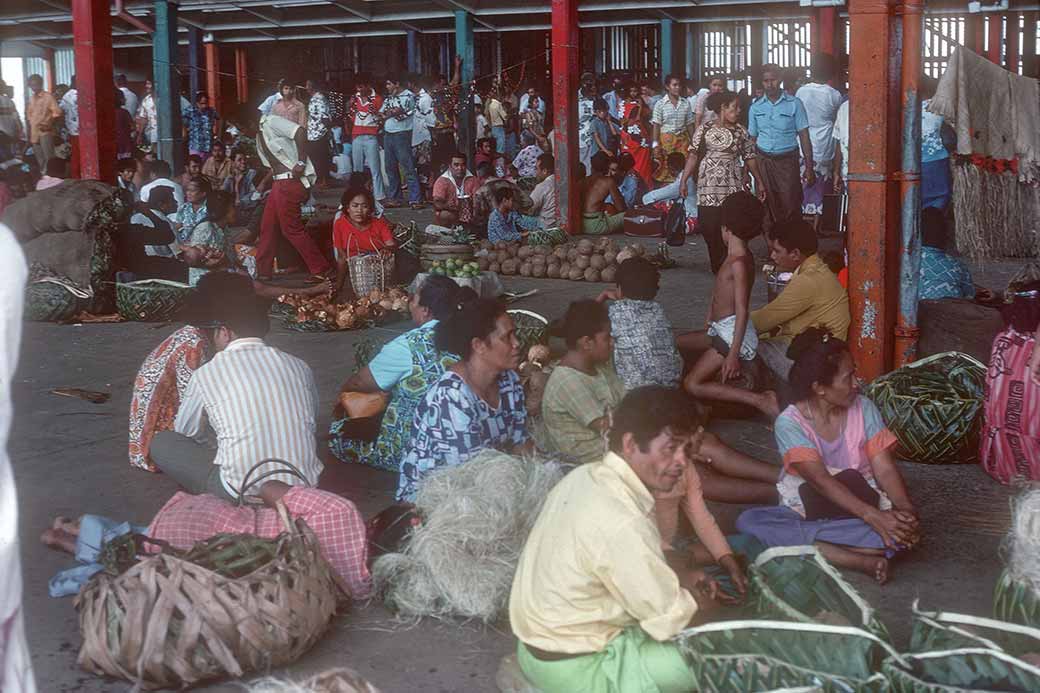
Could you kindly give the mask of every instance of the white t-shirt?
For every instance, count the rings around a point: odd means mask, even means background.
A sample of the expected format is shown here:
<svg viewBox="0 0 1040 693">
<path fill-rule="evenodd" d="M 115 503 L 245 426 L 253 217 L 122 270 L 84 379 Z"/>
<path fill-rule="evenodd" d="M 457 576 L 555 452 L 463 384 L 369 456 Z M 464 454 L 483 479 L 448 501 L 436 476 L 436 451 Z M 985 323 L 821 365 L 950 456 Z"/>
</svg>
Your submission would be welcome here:
<svg viewBox="0 0 1040 693">
<path fill-rule="evenodd" d="M 173 189 L 173 193 L 175 200 L 179 207 L 184 201 L 184 194 L 182 186 L 178 183 L 172 180 L 165 178 L 159 178 L 149 183 L 142 185 L 139 194 L 141 201 L 148 202 L 148 198 L 151 190 L 156 187 L 163 186 L 169 187 Z"/>
<path fill-rule="evenodd" d="M 832 136 L 839 144 L 842 157 L 842 168 L 841 173 L 842 179 L 847 181 L 848 171 L 849 149 L 849 101 L 847 100 L 839 106 L 832 131 Z"/>
<path fill-rule="evenodd" d="M 834 153 L 833 128 L 838 109 L 842 102 L 841 94 L 828 84 L 810 83 L 803 86 L 797 91 L 796 96 L 803 103 L 809 123 L 809 133 L 816 171 L 826 176 L 832 175 Z"/>
<path fill-rule="evenodd" d="M 137 112 L 139 104 L 139 100 L 136 94 L 126 87 L 119 87 L 125 98 L 125 102 L 124 107 L 131 115 L 135 115 Z"/>
</svg>

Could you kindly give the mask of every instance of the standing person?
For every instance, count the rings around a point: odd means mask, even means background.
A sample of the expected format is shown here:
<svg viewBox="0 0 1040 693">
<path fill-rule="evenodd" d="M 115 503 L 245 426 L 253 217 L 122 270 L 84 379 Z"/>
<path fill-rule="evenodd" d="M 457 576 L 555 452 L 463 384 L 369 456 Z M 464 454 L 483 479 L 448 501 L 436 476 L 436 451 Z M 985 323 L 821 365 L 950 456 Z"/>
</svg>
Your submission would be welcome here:
<svg viewBox="0 0 1040 693">
<path fill-rule="evenodd" d="M 69 135 L 70 153 L 70 177 L 79 178 L 80 172 L 79 127 L 78 98 L 78 91 L 76 87 L 75 74 L 70 79 L 70 88 L 63 96 L 59 105 L 64 115 L 65 126 Z"/>
<path fill-rule="evenodd" d="M 387 199 L 383 204 L 386 209 L 403 206 L 401 198 L 401 170 L 403 170 L 408 187 L 409 203 L 413 209 L 421 208 L 421 192 L 419 187 L 415 163 L 412 154 L 411 143 L 415 105 L 415 96 L 410 90 L 403 89 L 399 78 L 391 77 L 386 80 L 388 95 L 379 111 L 383 115 L 385 164 L 388 181 Z"/>
<path fill-rule="evenodd" d="M 538 89 L 532 85 L 521 95 L 518 107 L 522 131 L 530 132 L 536 136 L 544 135 L 545 101 L 538 95 Z"/>
<path fill-rule="evenodd" d="M 219 116 L 215 110 L 209 106 L 208 95 L 203 91 L 198 91 L 195 97 L 195 105 L 188 108 L 185 114 L 185 122 L 184 126 L 187 131 L 188 147 L 189 153 L 198 157 L 203 160 L 209 157 L 213 141 L 217 137 L 219 121 Z"/>
<path fill-rule="evenodd" d="M 123 92 L 118 89 L 114 89 L 116 107 L 115 116 L 115 139 L 118 158 L 132 158 L 134 149 L 134 125 L 133 118 L 125 107 Z"/>
<path fill-rule="evenodd" d="M 57 144 L 56 123 L 63 115 L 53 95 L 43 89 L 43 78 L 37 74 L 33 74 L 28 78 L 27 83 L 31 93 L 26 110 L 26 114 L 29 136 L 29 141 L 32 147 L 40 169 L 44 168 L 48 160 L 54 157 L 55 149 Z"/>
<path fill-rule="evenodd" d="M 555 159 L 551 154 L 545 153 L 537 157 L 536 174 L 539 181 L 531 193 L 532 207 L 530 214 L 539 218 L 541 227 L 547 229 L 559 226 L 556 196 L 556 184 L 554 176 L 555 168 Z"/>
<path fill-rule="evenodd" d="M 21 153 L 18 149 L 20 143 L 24 141 L 23 127 L 14 101 L 7 93 L 7 84 L 0 78 L 0 161 L 6 161 L 14 157 L 15 153 Z"/>
<path fill-rule="evenodd" d="M 149 148 L 155 151 L 158 143 L 158 125 L 156 105 L 153 90 L 153 84 L 151 80 L 145 80 L 145 92 L 141 99 L 137 110 L 134 114 L 138 133 L 138 143 L 147 144 Z"/>
<path fill-rule="evenodd" d="M 139 101 L 138 97 L 128 86 L 127 78 L 125 74 L 119 74 L 115 80 L 115 85 L 123 95 L 124 99 L 124 106 L 132 116 L 136 116 L 139 106 Z"/>
<path fill-rule="evenodd" d="M 212 345 L 217 355 L 197 369 L 187 385 L 172 431 L 159 431 L 153 437 L 150 450 L 153 464 L 192 493 L 207 493 L 229 500 L 237 499 L 248 471 L 261 461 L 275 459 L 291 463 L 303 474 L 303 484 L 315 486 L 323 466 L 316 453 L 317 390 L 311 369 L 305 362 L 266 344 L 263 340 L 270 327 L 266 304 L 255 295 L 252 281 L 244 275 L 228 274 L 238 279 L 233 286 L 225 286 L 220 296 L 205 307 L 209 315 L 191 323 L 213 329 Z M 265 463 L 256 471 L 275 473 L 271 477 L 291 485 L 301 484 L 301 480 L 284 472 L 278 464 Z M 216 451 L 195 441 L 208 421 L 217 437 Z"/>
<path fill-rule="evenodd" d="M 494 138 L 496 151 L 504 154 L 507 152 L 505 127 L 508 114 L 500 98 L 496 87 L 489 95 L 485 107 L 485 112 L 491 132 L 491 136 Z"/>
<path fill-rule="evenodd" d="M 611 86 L 611 90 L 603 94 L 602 97 L 607 104 L 611 118 L 622 119 L 622 114 L 620 110 L 621 102 L 625 99 L 624 80 L 620 74 L 616 74 L 610 79 Z"/>
<path fill-rule="evenodd" d="M 592 74 L 585 72 L 581 77 L 581 85 L 579 90 L 577 107 L 578 111 L 578 122 L 579 160 L 585 168 L 586 173 L 591 170 L 591 160 L 595 152 L 592 133 L 592 128 L 594 117 L 594 102 L 596 98 L 595 81 Z"/>
<path fill-rule="evenodd" d="M 211 188 L 216 189 L 222 189 L 227 178 L 232 174 L 233 168 L 232 161 L 227 157 L 225 145 L 220 140 L 215 140 L 212 144 L 210 152 L 211 156 L 204 162 L 202 169 L 202 174 L 209 180 Z"/>
<path fill-rule="evenodd" d="M 944 129 L 949 131 L 950 126 L 945 124 L 942 116 L 933 113 L 928 109 L 938 83 L 933 78 L 924 78 L 921 84 L 921 208 L 935 208 L 944 212 L 952 196 L 952 173 L 949 160 L 950 152 L 943 137 Z M 952 143 L 957 140 L 953 136 Z"/>
<path fill-rule="evenodd" d="M 726 81 L 723 76 L 719 75 L 710 79 L 708 88 L 698 92 L 693 103 L 695 122 L 695 128 L 699 128 L 703 124 L 712 122 L 718 117 L 717 113 L 708 108 L 706 103 L 709 96 L 714 93 L 720 93 L 726 90 Z"/>
<path fill-rule="evenodd" d="M 593 108 L 595 117 L 592 123 L 593 153 L 603 152 L 613 159 L 617 157 L 617 152 L 620 130 L 616 122 L 610 113 L 610 108 L 605 99 L 597 98 L 594 103 Z"/>
<path fill-rule="evenodd" d="M 297 97 L 297 90 L 292 81 L 286 78 L 278 80 L 278 89 L 277 98 L 272 102 L 268 113 L 282 117 L 303 126 L 307 126 L 308 112 L 306 105 Z"/>
<path fill-rule="evenodd" d="M 383 168 L 381 163 L 378 137 L 381 121 L 380 113 L 383 102 L 382 97 L 376 93 L 367 77 L 359 75 L 357 79 L 357 90 L 348 109 L 352 140 L 352 164 L 355 172 L 361 172 L 367 167 L 372 175 L 375 200 L 381 204 L 385 203 Z"/>
<path fill-rule="evenodd" d="M 759 161 L 749 134 L 738 122 L 740 113 L 739 95 L 726 91 L 713 94 L 708 98 L 707 107 L 716 113 L 717 119 L 703 125 L 695 132 L 680 180 L 680 194 L 686 194 L 686 181 L 696 170 L 698 214 L 698 225 L 708 247 L 712 273 L 717 272 L 726 256 L 726 246 L 722 240 L 721 221 L 721 205 L 728 196 L 744 189 L 745 167 L 754 177 L 761 192 Z"/>
<path fill-rule="evenodd" d="M 649 188 L 653 183 L 653 160 L 650 137 L 651 130 L 648 117 L 649 109 L 641 97 L 639 85 L 635 82 L 630 82 L 626 85 L 627 97 L 620 105 L 622 126 L 619 138 L 621 146 L 627 154 L 631 156 L 633 163 L 630 169 L 635 171 L 643 182 L 645 188 Z"/>
<path fill-rule="evenodd" d="M 310 78 L 306 83 L 306 89 L 310 98 L 307 108 L 307 150 L 308 156 L 315 168 L 317 178 L 316 188 L 320 190 L 328 186 L 328 181 L 330 166 L 330 136 L 331 114 L 325 92 L 325 88 L 323 83 Z"/>
<path fill-rule="evenodd" d="M 22 250 L 9 228 L 0 223 L 0 305 L 4 306 L 0 331 L 0 368 L 2 372 L 0 379 L 0 690 L 16 693 L 36 693 L 31 657 L 26 640 L 22 599 L 23 589 L 18 526 L 19 522 L 18 499 L 7 445 L 13 414 L 11 389 L 17 365 L 21 339 L 23 304 L 28 271 Z"/>
<path fill-rule="evenodd" d="M 671 182 L 674 178 L 666 164 L 667 155 L 673 152 L 685 154 L 689 148 L 694 122 L 694 114 L 689 102 L 681 96 L 682 80 L 678 75 L 668 75 L 665 80 L 666 94 L 653 108 L 651 121 L 653 128 L 653 156 L 659 163 L 655 177 L 658 182 Z"/>
<path fill-rule="evenodd" d="M 432 191 L 432 199 L 434 210 L 434 222 L 439 225 L 450 228 L 458 224 L 468 224 L 472 219 L 472 208 L 473 196 L 479 187 L 479 181 L 467 168 L 466 154 L 456 153 L 450 157 L 450 164 L 447 170 L 436 179 Z"/>
<path fill-rule="evenodd" d="M 431 171 L 432 151 L 432 143 L 431 128 L 435 123 L 432 95 L 427 88 L 430 84 L 428 78 L 423 78 L 417 82 L 419 89 L 416 100 L 416 112 L 413 121 L 412 142 L 413 157 L 416 163 L 417 173 L 421 189 L 425 191 L 432 187 Z"/>
<path fill-rule="evenodd" d="M 809 135 L 809 123 L 805 108 L 800 100 L 781 90 L 781 68 L 773 63 L 763 66 L 762 81 L 764 95 L 752 104 L 749 114 L 749 132 L 756 146 L 761 174 L 760 182 L 766 194 L 767 227 L 801 214 L 803 195 L 802 179 L 798 157 L 800 143 L 805 169 L 805 184 L 811 188 L 816 182 L 815 166 L 812 145 Z"/>
<path fill-rule="evenodd" d="M 815 168 L 815 181 L 813 185 L 806 184 L 803 189 L 802 214 L 814 216 L 817 224 L 823 211 L 823 196 L 833 189 L 833 177 L 835 173 L 833 166 L 835 151 L 833 131 L 838 109 L 842 102 L 841 94 L 828 83 L 834 78 L 836 65 L 833 56 L 821 53 L 814 56 L 810 82 L 799 88 L 795 97 L 802 102 L 809 122 L 809 136 Z"/>
<path fill-rule="evenodd" d="M 458 148 L 455 139 L 455 110 L 459 96 L 458 92 L 461 79 L 461 57 L 456 55 L 451 82 L 446 84 L 443 76 L 438 78 L 438 82 L 432 94 L 433 124 L 430 129 L 432 141 L 431 146 L 431 163 L 433 176 L 439 176 L 448 168 L 451 158 Z"/>
<path fill-rule="evenodd" d="M 272 114 L 261 118 L 257 139 L 257 151 L 262 163 L 272 170 L 272 188 L 264 209 L 257 252 L 257 278 L 263 280 L 272 276 L 279 235 L 284 236 L 296 249 L 306 264 L 310 273 L 316 277 L 325 278 L 333 268 L 306 230 L 301 214 L 302 205 L 306 202 L 315 180 L 314 166 L 306 157 L 306 128 L 279 116 Z"/>
<path fill-rule="evenodd" d="M 834 150 L 834 162 L 832 166 L 834 173 L 834 179 L 833 190 L 836 195 L 843 192 L 848 175 L 849 142 L 850 138 L 849 125 L 849 100 L 846 99 L 838 108 L 832 130 L 832 136 L 836 143 Z"/>
</svg>

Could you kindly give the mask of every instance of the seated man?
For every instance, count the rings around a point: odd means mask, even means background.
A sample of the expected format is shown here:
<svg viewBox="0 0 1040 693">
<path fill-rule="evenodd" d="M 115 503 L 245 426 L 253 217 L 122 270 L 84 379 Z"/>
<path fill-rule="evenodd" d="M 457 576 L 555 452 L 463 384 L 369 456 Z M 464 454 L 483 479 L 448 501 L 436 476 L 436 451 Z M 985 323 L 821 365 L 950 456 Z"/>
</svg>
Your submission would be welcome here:
<svg viewBox="0 0 1040 693">
<path fill-rule="evenodd" d="M 568 474 L 549 494 L 521 554 L 510 597 L 509 614 L 513 632 L 518 637 L 518 663 L 531 684 L 544 691 L 693 691 L 698 683 L 671 638 L 715 607 L 718 585 L 689 563 L 689 556 L 666 555 L 654 515 L 654 493 L 672 492 L 696 450 L 700 415 L 695 405 L 679 391 L 649 386 L 629 392 L 615 411 L 607 455 L 599 462 L 583 465 Z"/>
<path fill-rule="evenodd" d="M 497 175 L 484 164 L 480 164 L 478 168 L 477 179 L 480 183 L 473 196 L 473 208 L 471 222 L 482 234 L 486 231 L 487 223 L 492 211 L 496 208 L 495 195 L 496 189 L 507 188 L 513 192 L 513 208 L 521 214 L 528 215 L 533 207 L 531 196 L 525 192 L 515 183 Z"/>
<path fill-rule="evenodd" d="M 814 229 L 800 218 L 794 218 L 774 225 L 769 236 L 770 256 L 779 271 L 793 272 L 792 278 L 781 294 L 766 306 L 751 312 L 752 325 L 762 337 L 757 352 L 773 373 L 786 382 L 792 363 L 786 354 L 792 339 L 809 327 L 822 327 L 839 339 L 846 340 L 851 317 L 847 291 L 839 283 L 836 275 L 817 254 L 817 238 Z"/>
<path fill-rule="evenodd" d="M 473 196 L 478 187 L 478 179 L 468 170 L 466 154 L 454 152 L 451 156 L 449 167 L 434 182 L 432 190 L 432 200 L 435 213 L 434 224 L 450 228 L 458 224 L 469 223 L 472 216 L 472 206 Z"/>
<path fill-rule="evenodd" d="M 592 235 L 602 235 L 620 232 L 624 224 L 624 213 L 627 208 L 614 178 L 609 173 L 611 158 L 603 152 L 598 152 L 591 159 L 592 175 L 585 179 L 583 185 L 583 220 L 582 233 Z M 605 210 L 606 201 L 609 196 L 619 213 L 608 215 Z"/>
<path fill-rule="evenodd" d="M 137 202 L 130 224 L 122 228 L 116 237 L 117 256 L 119 266 L 135 275 L 135 279 L 164 279 L 183 283 L 188 281 L 189 266 L 177 258 L 177 242 L 168 218 L 176 208 L 172 189 L 161 186 L 150 190 L 148 203 Z"/>
<path fill-rule="evenodd" d="M 245 152 L 237 150 L 232 152 L 230 159 L 232 172 L 224 179 L 221 189 L 234 194 L 235 200 L 236 217 L 248 230 L 247 238 L 254 238 L 258 234 L 264 208 L 264 195 L 271 185 L 269 171 L 262 174 L 249 166 L 249 159 Z M 214 152 L 218 145 L 214 144 Z"/>
<path fill-rule="evenodd" d="M 185 202 L 183 186 L 171 178 L 172 174 L 170 165 L 166 161 L 157 160 L 145 163 L 145 174 L 146 182 L 140 187 L 139 196 L 142 201 L 147 202 L 151 190 L 156 187 L 169 187 L 173 192 L 175 201 L 178 206 Z"/>
<path fill-rule="evenodd" d="M 627 207 L 635 207 L 647 192 L 646 183 L 634 167 L 635 163 L 634 157 L 629 152 L 624 152 L 617 159 L 618 165 L 619 189 Z"/>
<path fill-rule="evenodd" d="M 194 372 L 185 392 L 172 431 L 156 432 L 150 450 L 153 463 L 193 494 L 204 493 L 235 501 L 242 492 L 246 474 L 258 464 L 254 477 L 269 471 L 279 472 L 284 466 L 264 460 L 280 460 L 296 466 L 303 478 L 281 472 L 271 477 L 289 484 L 316 484 L 323 466 L 316 454 L 315 426 L 318 395 L 312 371 L 306 363 L 263 342 L 269 327 L 266 303 L 257 299 L 251 279 L 243 275 L 230 275 L 241 279 L 226 286 L 221 298 L 199 306 L 204 315 L 192 320 L 192 324 L 213 329 L 212 345 L 217 354 Z M 216 436 L 216 450 L 199 441 L 208 421 Z"/>
<path fill-rule="evenodd" d="M 642 196 L 642 205 L 650 206 L 660 202 L 664 203 L 671 202 L 680 198 L 684 198 L 684 207 L 688 218 L 697 218 L 697 199 L 696 188 L 693 177 L 688 178 L 685 194 L 680 192 L 681 175 L 685 162 L 685 158 L 681 153 L 673 152 L 667 156 L 666 162 L 669 170 L 674 178 L 672 182 L 649 192 Z"/>
<path fill-rule="evenodd" d="M 222 189 L 225 181 L 233 172 L 233 161 L 227 157 L 227 153 L 225 145 L 219 141 L 214 141 L 211 148 L 211 155 L 204 163 L 202 169 L 202 175 L 206 176 L 210 182 L 212 189 Z"/>
<path fill-rule="evenodd" d="M 555 165 L 555 159 L 551 154 L 545 153 L 538 157 L 536 168 L 538 183 L 531 193 L 532 206 L 531 215 L 538 217 L 541 229 L 547 229 L 559 226 L 556 198 L 556 183 L 554 175 Z"/>
</svg>

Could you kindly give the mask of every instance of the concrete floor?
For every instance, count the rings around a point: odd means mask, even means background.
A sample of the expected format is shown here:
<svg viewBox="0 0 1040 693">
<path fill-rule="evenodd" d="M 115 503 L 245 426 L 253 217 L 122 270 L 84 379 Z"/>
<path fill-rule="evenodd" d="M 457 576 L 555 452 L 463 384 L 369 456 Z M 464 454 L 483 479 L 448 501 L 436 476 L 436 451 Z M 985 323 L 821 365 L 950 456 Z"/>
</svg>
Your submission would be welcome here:
<svg viewBox="0 0 1040 693">
<path fill-rule="evenodd" d="M 127 465 L 126 418 L 132 382 L 140 361 L 175 326 L 133 323 L 78 326 L 26 323 L 20 367 L 13 386 L 16 414 L 10 445 L 19 491 L 27 621 L 39 690 L 49 692 L 127 691 L 127 683 L 101 679 L 77 669 L 78 621 L 71 598 L 56 600 L 47 596 L 46 582 L 56 571 L 73 565 L 70 558 L 45 549 L 37 540 L 53 516 L 92 513 L 146 523 L 177 488 L 168 478 L 135 470 Z M 900 646 L 908 642 L 911 603 L 920 597 L 923 606 L 986 616 L 990 611 L 993 586 L 1000 571 L 999 544 L 1008 524 L 1008 492 L 974 466 L 902 465 L 924 521 L 925 539 L 920 549 L 893 567 L 893 581 L 882 589 L 855 575 L 849 578 L 878 610 Z M 274 673 L 298 676 L 337 666 L 353 666 L 383 691 L 492 691 L 499 659 L 515 647 L 506 622 L 490 626 L 429 621 L 400 623 L 379 603 L 358 604 L 337 619 L 324 639 L 292 668 Z M 276 326 L 269 342 L 306 360 L 313 368 L 323 400 L 330 408 L 340 384 L 352 370 L 353 344 L 364 338 L 387 339 L 406 328 L 403 323 L 394 327 L 332 334 L 298 334 Z M 712 284 L 703 243 L 699 242 L 672 251 L 680 267 L 664 273 L 660 298 L 676 330 L 702 327 Z M 396 478 L 388 473 L 330 462 L 323 483 L 353 499 L 367 516 L 390 502 Z M 538 294 L 514 304 L 552 317 L 560 315 L 571 299 L 594 296 L 605 286 L 550 280 L 510 278 L 504 282 L 510 292 L 537 288 Z M 732 445 L 765 460 L 778 461 L 770 430 L 759 422 L 720 421 L 712 427 Z M 1020 263 L 1007 262 L 977 268 L 981 285 L 1002 286 Z M 111 392 L 110 401 L 97 405 L 48 393 L 59 386 Z M 741 507 L 717 506 L 719 521 L 729 531 Z M 395 212 L 391 215 L 429 221 L 430 212 Z M 764 303 L 764 284 L 757 281 L 753 304 Z M 225 684 L 201 689 L 209 691 L 241 690 L 235 685 Z M 329 411 L 324 411 L 319 433 L 325 433 Z"/>
</svg>

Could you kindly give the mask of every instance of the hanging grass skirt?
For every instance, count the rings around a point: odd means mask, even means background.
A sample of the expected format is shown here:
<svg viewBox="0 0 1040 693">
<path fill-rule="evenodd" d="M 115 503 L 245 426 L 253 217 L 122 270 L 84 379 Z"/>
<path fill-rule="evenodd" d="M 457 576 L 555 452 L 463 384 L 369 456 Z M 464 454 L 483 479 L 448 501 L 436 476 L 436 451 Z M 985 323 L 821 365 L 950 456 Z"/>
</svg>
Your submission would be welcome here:
<svg viewBox="0 0 1040 693">
<path fill-rule="evenodd" d="M 947 352 L 928 357 L 877 378 L 867 386 L 864 392 L 877 406 L 886 425 L 899 440 L 898 456 L 911 461 L 930 464 L 973 463 L 978 461 L 979 437 L 982 421 L 986 367 L 970 356 L 959 352 Z"/>
</svg>

